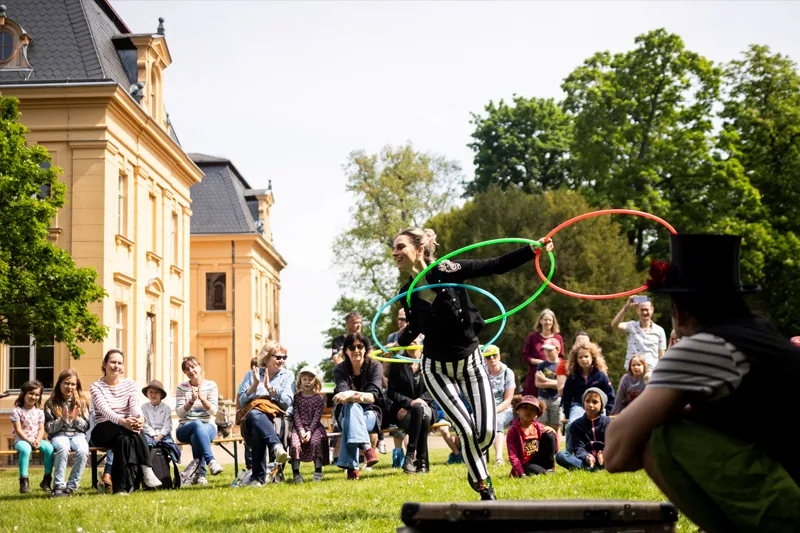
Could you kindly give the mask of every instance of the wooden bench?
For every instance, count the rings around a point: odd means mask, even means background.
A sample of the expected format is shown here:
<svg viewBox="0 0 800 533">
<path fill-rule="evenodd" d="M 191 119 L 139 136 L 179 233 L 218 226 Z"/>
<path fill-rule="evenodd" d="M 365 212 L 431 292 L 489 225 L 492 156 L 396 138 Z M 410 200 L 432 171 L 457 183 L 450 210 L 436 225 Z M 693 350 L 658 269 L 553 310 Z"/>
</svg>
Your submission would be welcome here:
<svg viewBox="0 0 800 533">
<path fill-rule="evenodd" d="M 242 436 L 232 436 L 231 437 L 215 439 L 212 443 L 222 448 L 227 454 L 233 458 L 234 462 L 234 478 L 238 473 L 238 444 L 244 441 Z M 92 488 L 97 488 L 98 482 L 98 471 L 99 463 L 104 460 L 109 449 L 101 447 L 89 447 L 92 473 Z M 174 442 L 179 446 L 190 446 L 190 443 Z M 226 447 L 226 444 L 233 444 L 233 451 Z M 102 457 L 97 455 L 102 453 Z"/>
<path fill-rule="evenodd" d="M 378 430 L 374 430 L 369 433 L 374 434 L 381 433 L 386 434 L 398 432 L 405 432 L 402 428 L 393 427 L 395 428 L 387 428 Z M 429 430 L 437 429 L 444 426 L 449 426 L 450 424 L 446 422 L 437 422 L 429 427 Z M 328 432 L 327 434 L 328 438 L 341 437 L 341 432 Z"/>
</svg>

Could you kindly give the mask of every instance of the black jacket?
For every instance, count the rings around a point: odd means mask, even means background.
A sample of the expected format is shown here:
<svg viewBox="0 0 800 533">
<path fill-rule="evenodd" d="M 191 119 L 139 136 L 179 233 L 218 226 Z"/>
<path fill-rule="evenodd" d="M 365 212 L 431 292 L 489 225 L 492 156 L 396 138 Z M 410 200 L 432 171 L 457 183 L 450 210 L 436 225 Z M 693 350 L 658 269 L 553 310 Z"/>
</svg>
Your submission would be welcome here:
<svg viewBox="0 0 800 533">
<path fill-rule="evenodd" d="M 407 346 L 422 332 L 425 336 L 423 352 L 426 357 L 441 361 L 456 361 L 467 358 L 478 346 L 477 336 L 486 324 L 472 303 L 466 288 L 440 287 L 432 290 L 437 294 L 432 303 L 423 300 L 416 291 L 412 294 L 410 309 L 405 298 L 400 299 L 408 319 L 408 324 L 401 333 L 398 342 L 400 346 Z M 462 283 L 470 279 L 505 273 L 533 260 L 536 255 L 529 245 L 497 257 L 484 260 L 468 260 L 444 261 L 426 274 L 427 284 L 450 283 Z M 407 292 L 412 280 L 410 277 L 398 294 Z"/>
<path fill-rule="evenodd" d="M 611 422 L 611 418 L 602 414 L 593 420 L 589 419 L 585 414 L 574 421 L 569 428 L 574 455 L 580 460 L 585 462 L 587 455 L 596 455 L 596 452 L 604 450 L 605 433 L 608 426 Z"/>
<path fill-rule="evenodd" d="M 397 423 L 397 412 L 402 408 L 409 409 L 413 400 L 420 398 L 430 405 L 434 401 L 427 391 L 421 378 L 421 369 L 414 374 L 410 364 L 404 364 L 396 363 L 391 365 L 388 378 L 389 382 L 387 395 L 391 403 L 388 412 L 390 423 Z"/>
<path fill-rule="evenodd" d="M 362 404 L 363 409 L 367 411 L 371 410 L 375 412 L 377 423 L 376 427 L 380 429 L 382 423 L 384 408 L 382 389 L 383 373 L 383 366 L 378 362 L 367 357 L 359 376 L 355 376 L 348 357 L 346 355 L 343 362 L 335 366 L 333 372 L 335 384 L 334 394 L 351 390 L 373 394 L 376 403 L 370 404 Z M 339 404 L 335 407 L 334 416 L 337 421 L 343 405 Z"/>
</svg>

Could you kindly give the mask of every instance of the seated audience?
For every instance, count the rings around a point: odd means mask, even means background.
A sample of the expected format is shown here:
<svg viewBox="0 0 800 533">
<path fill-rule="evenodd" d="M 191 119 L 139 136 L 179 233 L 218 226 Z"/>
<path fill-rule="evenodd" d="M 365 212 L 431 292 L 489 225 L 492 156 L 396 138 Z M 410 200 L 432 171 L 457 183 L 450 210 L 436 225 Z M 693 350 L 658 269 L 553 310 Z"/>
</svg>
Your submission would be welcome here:
<svg viewBox="0 0 800 533">
<path fill-rule="evenodd" d="M 49 493 L 51 489 L 53 460 L 53 448 L 50 442 L 44 439 L 45 431 L 45 415 L 41 408 L 41 399 L 43 392 L 43 385 L 38 381 L 26 381 L 22 386 L 18 397 L 15 401 L 15 406 L 11 414 L 12 434 L 14 439 L 14 449 L 19 452 L 19 472 L 20 494 L 30 493 L 30 486 L 28 471 L 31 452 L 35 450 L 40 450 L 44 458 L 44 473 L 40 488 Z"/>
<path fill-rule="evenodd" d="M 568 368 L 569 374 L 563 391 L 562 404 L 570 424 L 575 420 L 583 415 L 582 396 L 584 391 L 592 387 L 598 388 L 606 394 L 607 400 L 604 405 L 609 415 L 613 407 L 615 394 L 607 374 L 607 366 L 599 346 L 594 343 L 585 343 L 574 346 L 569 355 Z M 570 449 L 571 434 L 567 429 L 567 449 Z"/>
<path fill-rule="evenodd" d="M 495 453 L 495 464 L 499 466 L 504 465 L 503 454 L 503 444 L 505 440 L 502 436 L 513 421 L 514 412 L 511 406 L 511 401 L 516 390 L 516 382 L 513 370 L 501 362 L 501 354 L 498 347 L 494 345 L 484 346 L 484 352 L 493 354 L 485 357 L 486 367 L 496 406 L 496 421 L 495 436 L 493 444 Z"/>
<path fill-rule="evenodd" d="M 567 451 L 557 453 L 556 458 L 558 465 L 568 469 L 583 469 L 589 471 L 595 471 L 604 468 L 604 450 L 606 430 L 612 419 L 604 414 L 607 407 L 608 396 L 600 389 L 593 386 L 584 391 L 582 398 L 584 414 L 573 422 L 568 428 L 571 438 Z"/>
<path fill-rule="evenodd" d="M 139 391 L 134 380 L 123 377 L 124 369 L 123 353 L 113 348 L 105 354 L 102 364 L 103 377 L 94 382 L 90 388 L 91 400 L 95 415 L 96 424 L 92 431 L 91 437 L 95 446 L 113 449 L 114 458 L 112 468 L 112 488 L 114 494 L 126 495 L 133 491 L 139 478 L 150 488 L 161 487 L 161 482 L 152 470 L 148 445 L 142 430 L 144 422 L 139 399 Z"/>
<path fill-rule="evenodd" d="M 432 417 L 432 399 L 426 390 L 421 377 L 421 370 L 418 362 L 409 364 L 391 364 L 389 370 L 388 397 L 391 403 L 388 413 L 388 418 L 391 423 L 395 424 L 407 434 L 408 442 L 402 466 L 403 472 L 408 474 L 421 473 L 427 473 L 429 469 L 428 452 L 428 435 Z"/>
<path fill-rule="evenodd" d="M 143 395 L 147 397 L 149 402 L 142 404 L 142 412 L 145 420 L 143 431 L 150 445 L 153 445 L 161 442 L 166 443 L 170 443 L 174 442 L 171 435 L 172 431 L 172 411 L 169 406 L 162 401 L 168 396 L 161 382 L 157 380 L 153 380 L 150 384 L 142 389 Z"/>
<path fill-rule="evenodd" d="M 335 394 L 333 398 L 335 406 L 334 415 L 337 420 L 342 433 L 340 449 L 336 465 L 347 470 L 347 480 L 359 480 L 359 452 L 363 453 L 367 467 L 371 467 L 378 463 L 377 451 L 374 447 L 378 436 L 369 434 L 381 426 L 382 416 L 381 402 L 382 365 L 367 356 L 371 348 L 371 344 L 368 338 L 360 333 L 351 333 L 344 338 L 344 360 L 334 367 Z"/>
<path fill-rule="evenodd" d="M 614 415 L 618 414 L 643 392 L 646 384 L 644 378 L 648 371 L 647 364 L 644 357 L 636 353 L 629 361 L 628 371 L 622 378 L 616 396 L 616 400 L 611 414 Z"/>
<path fill-rule="evenodd" d="M 319 482 L 323 480 L 322 466 L 329 464 L 329 447 L 327 433 L 321 421 L 325 405 L 325 397 L 322 393 L 322 377 L 316 367 L 306 366 L 300 370 L 296 386 L 298 391 L 293 400 L 293 427 L 291 436 L 290 455 L 292 461 L 293 481 L 297 485 L 304 481 L 300 471 L 300 462 L 313 462 L 315 467 L 313 482 Z"/>
<path fill-rule="evenodd" d="M 216 436 L 217 430 L 215 419 L 218 410 L 219 394 L 216 383 L 204 378 L 201 365 L 193 355 L 184 359 L 181 366 L 182 370 L 189 380 L 178 385 L 176 389 L 176 413 L 179 419 L 179 425 L 176 431 L 176 436 L 180 442 L 190 443 L 194 464 L 190 466 L 193 475 L 185 475 L 186 484 L 206 485 L 206 465 L 213 476 L 223 472 L 223 468 L 214 458 L 211 443 Z"/>
<path fill-rule="evenodd" d="M 81 383 L 76 370 L 66 369 L 59 375 L 51 396 L 45 406 L 45 429 L 55 451 L 54 470 L 54 482 L 51 497 L 59 497 L 70 496 L 75 491 L 79 489 L 81 477 L 89 455 L 89 446 L 85 435 L 89 427 L 89 403 L 84 396 Z M 69 480 L 65 480 L 70 451 L 75 451 L 74 461 Z"/>
<path fill-rule="evenodd" d="M 559 360 L 556 371 L 556 376 L 558 388 L 558 394 L 560 398 L 563 394 L 563 389 L 568 375 L 567 366 L 567 359 L 564 357 L 565 349 L 559 353 Z M 576 335 L 573 344 L 573 348 L 578 344 L 591 342 L 589 335 L 583 331 L 579 331 Z M 563 400 L 562 403 L 562 408 L 568 416 L 568 414 L 563 408 Z"/>
<path fill-rule="evenodd" d="M 294 373 L 284 368 L 287 355 L 286 349 L 277 341 L 268 341 L 261 349 L 258 367 L 248 371 L 238 388 L 238 408 L 237 419 L 240 423 L 244 441 L 252 450 L 251 468 L 252 472 L 248 485 L 261 486 L 267 482 L 267 459 L 270 451 L 278 464 L 285 464 L 289 458 L 275 428 L 276 417 L 288 411 L 292 404 L 295 392 Z"/>
<path fill-rule="evenodd" d="M 518 416 L 509 429 L 506 437 L 509 460 L 512 467 L 511 476 L 516 477 L 545 474 L 555 469 L 555 456 L 558 449 L 558 437 L 554 430 L 540 423 L 536 418 L 544 409 L 543 403 L 532 396 L 525 396 L 515 405 L 515 411 Z"/>
</svg>

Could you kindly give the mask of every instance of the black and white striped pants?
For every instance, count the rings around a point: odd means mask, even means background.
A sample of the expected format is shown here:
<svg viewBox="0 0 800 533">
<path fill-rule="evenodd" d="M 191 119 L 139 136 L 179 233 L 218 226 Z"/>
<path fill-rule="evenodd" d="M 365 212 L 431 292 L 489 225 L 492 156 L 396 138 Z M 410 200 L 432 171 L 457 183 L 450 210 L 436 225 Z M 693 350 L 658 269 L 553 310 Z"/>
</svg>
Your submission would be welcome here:
<svg viewBox="0 0 800 533">
<path fill-rule="evenodd" d="M 422 376 L 427 389 L 438 404 L 461 438 L 462 455 L 467 466 L 469 478 L 473 481 L 487 480 L 489 475 L 483 454 L 492 444 L 495 435 L 496 417 L 495 403 L 489 379 L 483 363 L 483 357 L 478 347 L 468 358 L 454 362 L 443 362 L 430 359 L 423 354 L 422 363 Z M 462 392 L 474 412 L 471 417 L 461 397 Z"/>
</svg>

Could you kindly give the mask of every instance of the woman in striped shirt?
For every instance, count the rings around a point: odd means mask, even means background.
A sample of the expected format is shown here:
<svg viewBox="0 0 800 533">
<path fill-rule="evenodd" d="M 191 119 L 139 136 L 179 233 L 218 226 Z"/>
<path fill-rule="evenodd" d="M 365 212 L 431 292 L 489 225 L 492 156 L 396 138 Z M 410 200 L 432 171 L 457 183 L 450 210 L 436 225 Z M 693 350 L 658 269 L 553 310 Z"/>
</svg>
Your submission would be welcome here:
<svg viewBox="0 0 800 533">
<path fill-rule="evenodd" d="M 105 354 L 102 364 L 103 377 L 92 384 L 90 388 L 91 400 L 95 415 L 96 424 L 92 432 L 92 441 L 97 446 L 112 449 L 114 454 L 112 470 L 113 492 L 119 495 L 128 495 L 133 489 L 137 479 L 141 477 L 145 485 L 152 488 L 161 486 L 161 482 L 154 474 L 151 465 L 148 446 L 142 430 L 144 419 L 141 412 L 138 387 L 134 381 L 123 377 L 124 368 L 122 352 L 113 348 Z"/>
<path fill-rule="evenodd" d="M 180 420 L 176 435 L 179 441 L 190 443 L 196 467 L 190 470 L 191 474 L 186 481 L 192 484 L 207 485 L 206 475 L 206 464 L 212 475 L 218 475 L 223 471 L 223 467 L 216 462 L 211 447 L 211 443 L 216 436 L 217 431 L 215 417 L 218 410 L 218 388 L 215 382 L 203 378 L 201 365 L 193 355 L 184 359 L 181 368 L 189 380 L 178 385 L 176 389 L 176 413 Z"/>
</svg>

